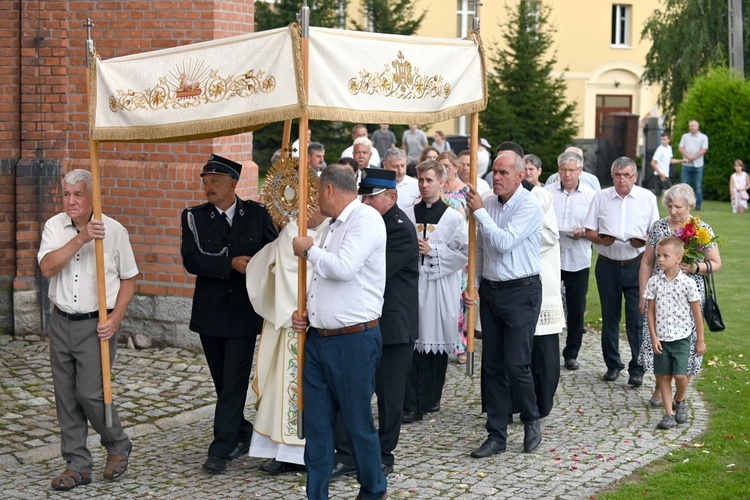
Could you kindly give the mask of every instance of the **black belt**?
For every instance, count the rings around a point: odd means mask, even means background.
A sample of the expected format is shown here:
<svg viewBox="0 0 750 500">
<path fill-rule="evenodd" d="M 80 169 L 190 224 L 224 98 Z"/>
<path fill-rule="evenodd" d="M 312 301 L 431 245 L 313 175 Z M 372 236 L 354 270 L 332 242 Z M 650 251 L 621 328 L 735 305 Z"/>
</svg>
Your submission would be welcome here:
<svg viewBox="0 0 750 500">
<path fill-rule="evenodd" d="M 606 262 L 625 267 L 633 264 L 640 261 L 643 256 L 643 252 L 636 257 L 632 259 L 621 261 L 616 260 L 608 258 L 600 254 L 598 258 Z"/>
<path fill-rule="evenodd" d="M 540 275 L 534 275 L 527 277 L 518 279 L 503 281 L 493 281 L 485 279 L 484 280 L 487 284 L 493 288 L 514 288 L 527 286 L 541 281 Z"/>
<path fill-rule="evenodd" d="M 99 319 L 99 312 L 97 311 L 92 312 L 88 313 L 68 313 L 63 311 L 56 307 L 55 306 L 55 311 L 61 316 L 71 321 L 80 321 L 94 319 Z M 107 309 L 107 313 L 110 314 L 114 309 Z"/>
<path fill-rule="evenodd" d="M 379 321 L 380 320 L 376 319 L 369 322 L 352 325 L 352 326 L 335 329 L 316 329 L 319 334 L 327 337 L 350 334 L 366 330 L 373 328 L 378 325 Z"/>
</svg>

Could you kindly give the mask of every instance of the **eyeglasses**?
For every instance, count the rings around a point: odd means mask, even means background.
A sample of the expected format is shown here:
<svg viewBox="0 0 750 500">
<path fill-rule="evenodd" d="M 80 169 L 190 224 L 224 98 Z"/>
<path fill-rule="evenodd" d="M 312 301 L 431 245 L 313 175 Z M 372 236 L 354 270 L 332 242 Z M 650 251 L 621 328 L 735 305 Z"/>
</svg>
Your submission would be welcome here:
<svg viewBox="0 0 750 500">
<path fill-rule="evenodd" d="M 572 174 L 581 169 L 583 167 L 579 167 L 574 169 L 567 168 L 563 168 L 559 169 L 559 174 L 561 175 L 568 174 Z"/>
<path fill-rule="evenodd" d="M 631 179 L 636 176 L 636 173 L 628 174 L 621 173 L 617 173 L 612 175 L 613 179 L 617 180 L 622 179 Z"/>
</svg>

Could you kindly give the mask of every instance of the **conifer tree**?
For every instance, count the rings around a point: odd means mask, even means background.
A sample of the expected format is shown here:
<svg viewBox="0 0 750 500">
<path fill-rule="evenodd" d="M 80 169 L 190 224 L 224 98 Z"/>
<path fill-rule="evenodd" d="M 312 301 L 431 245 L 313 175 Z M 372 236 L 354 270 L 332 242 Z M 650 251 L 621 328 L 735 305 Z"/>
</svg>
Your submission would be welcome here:
<svg viewBox="0 0 750 500">
<path fill-rule="evenodd" d="M 574 119 L 576 104 L 566 102 L 566 83 L 562 76 L 553 77 L 552 73 L 556 60 L 554 53 L 550 54 L 554 29 L 548 25 L 549 10 L 540 2 L 531 2 L 520 0 L 515 7 L 508 6 L 508 19 L 501 27 L 504 41 L 490 58 L 492 66 L 488 75 L 488 106 L 480 115 L 480 135 L 491 140 L 493 145 L 505 141 L 513 141 L 519 143 L 527 153 L 534 153 L 542 159 L 545 173 L 557 170 L 556 158 L 570 144 L 578 129 Z"/>
<path fill-rule="evenodd" d="M 419 15 L 415 17 L 413 0 L 364 0 L 363 7 L 361 11 L 370 23 L 368 27 L 361 25 L 356 22 L 351 23 L 355 29 L 361 31 L 371 31 L 379 33 L 395 34 L 400 35 L 412 35 L 418 31 L 427 13 L 423 12 Z"/>
<path fill-rule="evenodd" d="M 302 5 L 302 0 L 276 0 L 275 2 L 255 1 L 255 28 L 256 32 L 282 27 L 296 21 L 296 17 Z M 346 0 L 311 0 L 307 2 L 310 8 L 311 26 L 333 28 L 341 25 L 340 8 L 346 4 Z"/>
</svg>

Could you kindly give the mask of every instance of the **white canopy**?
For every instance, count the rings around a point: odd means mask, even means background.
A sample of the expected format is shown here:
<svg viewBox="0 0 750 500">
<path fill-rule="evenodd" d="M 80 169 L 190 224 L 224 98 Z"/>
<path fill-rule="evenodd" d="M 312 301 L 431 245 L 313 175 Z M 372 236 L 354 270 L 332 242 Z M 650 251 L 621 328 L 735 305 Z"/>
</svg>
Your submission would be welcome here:
<svg viewBox="0 0 750 500">
<path fill-rule="evenodd" d="M 269 123 L 301 117 L 306 111 L 311 119 L 374 123 L 432 123 L 483 110 L 487 102 L 483 52 L 478 34 L 474 33 L 466 40 L 389 35 L 319 28 L 310 28 L 309 96 L 305 96 L 302 81 L 300 30 L 297 24 L 288 27 L 105 60 L 96 59 L 90 95 L 90 132 L 94 141 L 147 142 L 175 141 L 223 136 L 255 130 Z"/>
</svg>

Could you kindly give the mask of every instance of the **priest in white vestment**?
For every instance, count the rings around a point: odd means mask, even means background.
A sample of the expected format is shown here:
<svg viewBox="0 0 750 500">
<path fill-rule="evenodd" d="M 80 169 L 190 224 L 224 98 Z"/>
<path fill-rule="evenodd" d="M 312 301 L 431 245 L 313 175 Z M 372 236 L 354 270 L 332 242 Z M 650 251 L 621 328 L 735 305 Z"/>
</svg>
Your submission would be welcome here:
<svg viewBox="0 0 750 500">
<path fill-rule="evenodd" d="M 261 470 L 274 475 L 295 470 L 304 464 L 304 441 L 297 438 L 297 334 L 292 328 L 291 315 L 297 308 L 297 293 L 298 259 L 293 255 L 291 242 L 298 234 L 298 225 L 292 220 L 280 231 L 278 239 L 267 245 L 249 261 L 246 272 L 248 295 L 255 311 L 265 319 L 258 352 L 255 376 L 252 382 L 252 388 L 258 399 L 256 407 L 257 414 L 249 454 L 250 456 L 274 459 L 261 466 Z M 308 233 L 318 245 L 331 220 L 323 217 L 318 209 L 308 222 Z M 308 288 L 312 277 L 311 267 L 308 263 Z"/>
<path fill-rule="evenodd" d="M 530 191 L 541 203 L 544 214 L 544 221 L 541 237 L 540 253 L 541 257 L 542 304 L 533 342 L 531 361 L 531 369 L 535 387 L 537 405 L 541 419 L 550 414 L 554 404 L 554 396 L 559 382 L 560 368 L 559 336 L 565 326 L 565 318 L 562 301 L 560 268 L 561 260 L 557 220 L 553 205 L 553 196 L 543 188 L 535 187 Z"/>
</svg>

